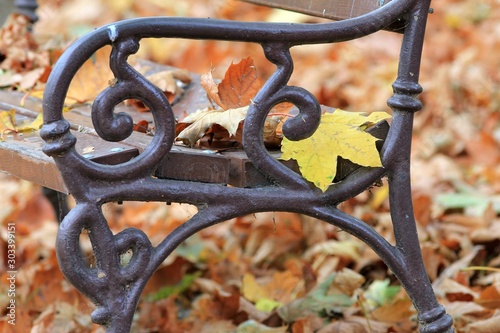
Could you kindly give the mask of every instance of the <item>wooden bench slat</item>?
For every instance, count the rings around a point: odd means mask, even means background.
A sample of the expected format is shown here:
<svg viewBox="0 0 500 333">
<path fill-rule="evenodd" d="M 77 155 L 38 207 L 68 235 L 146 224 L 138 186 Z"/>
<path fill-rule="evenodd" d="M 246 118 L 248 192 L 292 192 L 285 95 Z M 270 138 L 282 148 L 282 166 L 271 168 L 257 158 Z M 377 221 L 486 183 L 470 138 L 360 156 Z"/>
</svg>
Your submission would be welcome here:
<svg viewBox="0 0 500 333">
<path fill-rule="evenodd" d="M 289 10 L 320 17 L 336 20 L 343 20 L 363 15 L 379 8 L 391 0 L 338 0 L 334 1 L 328 0 L 242 0 L 247 2 L 256 4 Z"/>
<path fill-rule="evenodd" d="M 37 132 L 30 133 L 14 134 L 6 136 L 5 141 L 0 142 L 0 170 L 15 176 L 58 191 L 62 193 L 69 193 L 55 164 L 54 160 L 43 153 L 42 148 L 44 143 Z M 138 150 L 134 147 L 118 143 L 113 143 L 100 140 L 95 136 L 83 133 L 73 132 L 78 141 L 77 142 L 76 148 L 81 154 L 85 148 L 93 147 L 95 151 L 89 152 L 89 159 L 104 164 L 115 164 L 125 162 L 138 155 Z"/>
<path fill-rule="evenodd" d="M 160 178 L 218 183 L 236 185 L 262 183 L 266 179 L 256 170 L 248 175 L 243 169 L 248 160 L 245 154 L 230 152 L 222 154 L 209 152 L 202 149 L 174 146 L 164 162 L 159 167 L 155 175 Z M 42 150 L 44 143 L 37 132 L 6 135 L 4 142 L 0 141 L 0 170 L 15 176 L 64 193 L 68 193 L 67 189 L 53 159 L 44 154 Z M 105 141 L 98 137 L 92 125 L 89 106 L 80 106 L 64 114 L 71 125 L 73 134 L 77 139 L 76 151 L 84 156 L 84 149 L 88 151 L 89 159 L 102 164 L 116 164 L 125 162 L 139 155 L 151 142 L 152 136 L 137 132 L 133 132 L 130 137 L 118 143 Z M 1 109 L 8 110 L 12 108 L 16 110 L 16 119 L 18 123 L 35 118 L 41 108 L 41 101 L 31 98 L 26 99 L 23 107 L 19 107 L 23 94 L 14 92 L 0 91 L 0 103 Z M 182 101 L 174 107 L 174 113 L 178 114 L 194 112 L 203 103 L 207 106 L 206 94 L 199 96 L 200 87 L 198 78 L 192 88 L 187 91 Z M 124 111 L 131 115 L 135 122 L 141 119 L 152 120 L 151 113 L 137 112 L 134 107 L 119 105 L 116 112 Z M 235 164 L 240 167 L 234 168 Z M 254 177 L 259 180 L 255 182 Z"/>
</svg>

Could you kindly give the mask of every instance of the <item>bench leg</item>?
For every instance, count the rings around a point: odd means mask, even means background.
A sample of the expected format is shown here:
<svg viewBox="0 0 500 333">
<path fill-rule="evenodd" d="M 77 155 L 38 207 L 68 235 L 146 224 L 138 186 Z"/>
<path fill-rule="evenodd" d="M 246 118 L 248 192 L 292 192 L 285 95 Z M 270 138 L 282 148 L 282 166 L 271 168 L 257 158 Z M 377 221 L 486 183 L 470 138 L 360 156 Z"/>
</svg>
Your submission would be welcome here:
<svg viewBox="0 0 500 333">
<path fill-rule="evenodd" d="M 418 318 L 421 333 L 454 333 L 452 317 L 446 313 L 445 308 L 438 303 L 431 284 L 424 266 L 413 212 L 410 182 L 409 166 L 405 163 L 400 168 L 396 168 L 389 176 L 390 196 L 391 213 L 396 241 L 395 247 L 400 254 L 404 261 L 402 266 L 391 268 L 400 281 L 418 312 Z"/>
<path fill-rule="evenodd" d="M 64 218 L 69 212 L 69 207 L 67 201 L 67 195 L 51 189 L 43 187 L 42 190 L 43 195 L 48 199 L 52 206 L 57 217 L 58 222 L 61 223 Z"/>
<path fill-rule="evenodd" d="M 16 6 L 15 12 L 26 16 L 30 19 L 30 21 L 34 23 L 38 20 L 38 16 L 36 14 L 36 10 L 38 7 L 37 0 L 15 0 L 14 2 L 15 8 Z"/>
</svg>

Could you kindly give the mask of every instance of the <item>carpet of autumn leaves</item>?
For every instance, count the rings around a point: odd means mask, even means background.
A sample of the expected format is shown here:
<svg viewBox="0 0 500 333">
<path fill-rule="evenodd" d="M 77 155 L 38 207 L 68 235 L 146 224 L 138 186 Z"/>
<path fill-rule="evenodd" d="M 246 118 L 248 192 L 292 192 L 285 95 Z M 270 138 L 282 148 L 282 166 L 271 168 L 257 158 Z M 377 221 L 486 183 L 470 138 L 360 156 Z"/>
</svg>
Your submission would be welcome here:
<svg viewBox="0 0 500 333">
<path fill-rule="evenodd" d="M 365 244 L 339 229 L 308 217 L 285 213 L 264 213 L 238 218 L 210 228 L 191 238 L 163 263 L 146 288 L 134 321 L 133 332 L 416 332 L 415 314 L 407 297 L 387 268 Z M 424 261 L 439 300 L 453 317 L 458 332 L 498 332 L 500 325 L 500 195 L 500 112 L 500 59 L 496 52 L 500 47 L 500 4 L 494 0 L 441 0 L 433 2 L 434 12 L 429 19 L 421 76 L 425 108 L 416 115 L 412 162 L 413 197 Z M 0 332 L 103 332 L 89 320 L 93 306 L 65 281 L 57 266 L 54 247 L 57 230 L 56 216 L 37 186 L 0 173 L 0 273 L 0 308 L 4 310 L 8 301 L 5 262 L 7 224 L 15 221 L 18 257 L 16 326 L 7 325 L 5 316 L 0 322 Z M 21 63 L 2 63 L 1 68 L 21 74 L 38 70 L 37 80 L 41 80 L 57 53 L 72 38 L 103 24 L 125 18 L 160 14 L 264 21 L 283 20 L 299 22 L 316 20 L 229 0 L 128 1 L 108 0 L 42 0 L 38 11 L 40 18 L 33 31 L 39 47 L 30 40 L 21 41 L 29 52 L 15 58 Z M 291 82 L 313 92 L 322 104 L 354 111 L 385 110 L 397 66 L 399 36 L 384 32 L 347 44 L 298 47 L 292 50 L 296 69 Z M 251 56 L 264 79 L 274 69 L 265 59 L 259 46 L 238 43 L 168 40 L 149 40 L 142 43 L 141 57 L 202 74 L 214 67 L 214 77 L 221 77 L 230 63 Z M 110 225 L 115 232 L 128 227 L 142 228 L 157 245 L 166 234 L 196 213 L 196 208 L 188 205 L 127 202 L 121 205 L 109 204 L 104 208 Z M 369 224 L 389 240 L 393 240 L 386 186 L 374 188 L 342 204 L 340 208 Z M 30 85 L 27 78 L 18 84 Z"/>
</svg>

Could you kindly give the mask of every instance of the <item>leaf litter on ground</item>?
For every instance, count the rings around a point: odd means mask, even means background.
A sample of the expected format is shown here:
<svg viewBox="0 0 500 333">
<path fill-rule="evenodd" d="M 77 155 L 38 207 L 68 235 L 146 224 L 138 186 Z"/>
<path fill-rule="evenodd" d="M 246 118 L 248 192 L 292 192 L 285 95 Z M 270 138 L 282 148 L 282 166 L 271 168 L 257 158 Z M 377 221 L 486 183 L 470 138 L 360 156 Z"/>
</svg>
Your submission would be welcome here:
<svg viewBox="0 0 500 333">
<path fill-rule="evenodd" d="M 413 150 L 412 179 L 419 232 L 426 263 L 433 272 L 431 281 L 450 279 L 480 294 L 474 301 L 453 301 L 460 293 L 457 284 L 446 282 L 446 294 L 437 293 L 439 300 L 454 318 L 456 332 L 496 332 L 498 325 L 498 298 L 494 291 L 498 283 L 494 272 L 462 271 L 463 268 L 480 265 L 495 268 L 500 267 L 499 233 L 489 229 L 499 225 L 499 218 L 488 207 L 482 218 L 487 223 L 463 223 L 470 218 L 467 201 L 460 207 L 436 209 L 438 193 L 462 193 L 450 178 L 460 178 L 485 197 L 500 190 L 500 173 L 498 169 L 498 118 L 495 114 L 497 103 L 499 57 L 492 50 L 500 46 L 497 17 L 500 10 L 498 3 L 488 0 L 479 5 L 473 0 L 457 1 L 445 0 L 433 4 L 434 13 L 430 15 L 421 77 L 424 109 L 416 114 Z M 184 271 L 202 270 L 204 280 L 219 288 L 200 288 L 196 281 L 184 293 L 151 303 L 141 301 L 136 328 L 145 331 L 186 332 L 242 331 L 248 326 L 259 333 L 268 330 L 299 332 L 416 332 L 412 311 L 403 316 L 398 310 L 408 306 L 396 296 L 393 302 L 397 305 L 382 312 L 372 311 L 370 322 L 357 306 L 348 307 L 343 318 L 319 318 L 314 315 L 297 321 L 283 329 L 282 323 L 269 324 L 269 315 L 256 309 L 253 303 L 236 296 L 239 302 L 228 303 L 229 295 L 240 296 L 241 277 L 250 272 L 261 281 L 277 270 L 291 270 L 302 278 L 308 292 L 317 284 L 316 277 L 339 270 L 347 264 L 368 279 L 364 290 L 375 281 L 393 277 L 361 243 L 358 258 L 338 255 L 338 251 L 318 251 L 307 258 L 299 255 L 318 242 L 345 239 L 345 234 L 331 226 L 304 218 L 300 229 L 287 220 L 291 217 L 277 212 L 273 217 L 282 221 L 275 228 L 268 214 L 268 223 L 248 217 L 237 219 L 203 232 L 199 242 L 212 242 L 221 248 L 220 256 L 214 256 L 194 268 L 190 262 L 178 257 L 158 271 L 149 291 L 158 291 L 161 286 L 178 284 Z M 24 302 L 18 313 L 22 331 L 64 329 L 98 333 L 101 329 L 89 323 L 88 314 L 92 312 L 92 305 L 67 284 L 58 270 L 54 250 L 48 246 L 55 243 L 55 232 L 47 232 L 55 222 L 55 216 L 37 187 L 0 174 L 0 191 L 3 195 L 0 216 L 3 224 L 14 220 L 18 228 L 18 243 L 23 249 L 19 276 L 28 276 L 19 281 L 20 294 Z M 317 95 L 321 104 L 356 110 L 381 110 L 392 91 L 390 86 L 395 74 L 399 40 L 388 32 L 379 38 L 375 35 L 351 44 L 319 45 L 312 52 L 306 47 L 294 49 L 295 75 L 290 83 L 306 87 Z M 250 45 L 209 42 L 183 43 L 163 40 L 142 41 L 152 59 L 182 68 L 189 63 L 201 73 L 213 63 L 230 63 L 233 59 L 250 55 L 256 60 L 265 59 Z M 111 3 L 100 3 L 93 8 L 92 16 L 80 9 L 88 7 L 88 1 L 47 1 L 40 2 L 40 26 L 64 33 L 76 22 L 95 27 L 123 17 Z M 187 1 L 187 6 L 167 6 L 147 0 L 139 3 L 120 2 L 120 7 L 143 16 L 156 14 L 160 9 L 167 15 L 189 14 L 230 19 L 264 20 L 274 11 L 262 8 L 257 11 L 243 3 L 236 6 L 221 2 Z M 112 225 L 117 231 L 131 225 L 144 229 L 154 239 L 183 223 L 180 217 L 186 215 L 180 207 L 149 203 L 131 206 L 126 203 L 120 209 L 108 208 Z M 391 240 L 390 224 L 385 223 L 388 204 L 381 199 L 370 208 L 372 193 L 364 193 L 341 204 L 340 208 L 363 220 Z M 269 247 L 257 262 L 252 262 L 253 255 L 265 244 L 274 243 L 275 247 Z M 263 61 L 258 71 L 268 74 L 275 69 Z M 0 320 L 0 330 L 14 333 L 4 322 Z M 67 15 L 72 5 L 82 15 Z M 205 305 L 195 309 L 192 305 L 202 299 Z M 217 297 L 215 290 L 224 290 L 224 297 Z M 3 73 L 16 75 L 10 66 Z M 489 237 L 474 238 L 480 232 Z M 457 266 L 450 270 L 445 269 L 456 262 Z M 35 232 L 42 233 L 41 237 L 33 238 Z M 2 235 L 0 250 L 6 242 Z M 224 306 L 233 312 L 224 313 Z M 68 305 L 78 312 L 68 311 Z M 380 327 L 375 320 L 384 321 Z"/>
</svg>

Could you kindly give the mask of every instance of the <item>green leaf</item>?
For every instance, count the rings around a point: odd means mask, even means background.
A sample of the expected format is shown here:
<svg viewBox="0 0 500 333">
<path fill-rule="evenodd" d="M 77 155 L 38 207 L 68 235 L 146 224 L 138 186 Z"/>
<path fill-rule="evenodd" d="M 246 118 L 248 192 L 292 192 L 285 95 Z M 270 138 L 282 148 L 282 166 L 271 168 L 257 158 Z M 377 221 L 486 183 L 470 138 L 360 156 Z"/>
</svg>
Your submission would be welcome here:
<svg viewBox="0 0 500 333">
<path fill-rule="evenodd" d="M 195 234 L 182 243 L 175 251 L 176 254 L 184 258 L 193 263 L 198 263 L 203 261 L 202 255 L 205 248 L 205 245 L 201 238 L 198 234 Z"/>
<path fill-rule="evenodd" d="M 368 304 L 373 307 L 378 307 L 390 303 L 399 292 L 401 288 L 400 286 L 389 286 L 390 282 L 388 278 L 384 280 L 377 280 L 372 283 L 364 294 Z"/>
<path fill-rule="evenodd" d="M 437 195 L 436 201 L 442 208 L 447 209 L 464 209 L 468 215 L 477 216 L 482 216 L 487 208 L 491 204 L 493 208 L 496 213 L 500 213 L 500 196 L 496 195 L 492 196 L 486 196 L 482 194 L 475 192 L 470 193 L 449 193 Z"/>
<path fill-rule="evenodd" d="M 156 292 L 150 294 L 146 297 L 150 301 L 156 301 L 167 298 L 173 295 L 178 295 L 182 293 L 188 289 L 201 274 L 201 272 L 195 272 L 197 273 L 189 274 L 185 275 L 179 283 L 175 285 L 167 286 L 163 287 Z"/>
<path fill-rule="evenodd" d="M 281 308 L 277 310 L 279 316 L 286 322 L 292 322 L 305 317 L 311 314 L 320 314 L 326 312 L 335 312 L 342 313 L 343 310 L 353 305 L 355 301 L 352 297 L 345 294 L 337 292 L 330 294 L 328 292 L 333 284 L 334 284 L 338 274 L 334 273 L 329 276 L 320 284 L 308 293 L 305 297 L 297 299 Z"/>
</svg>

